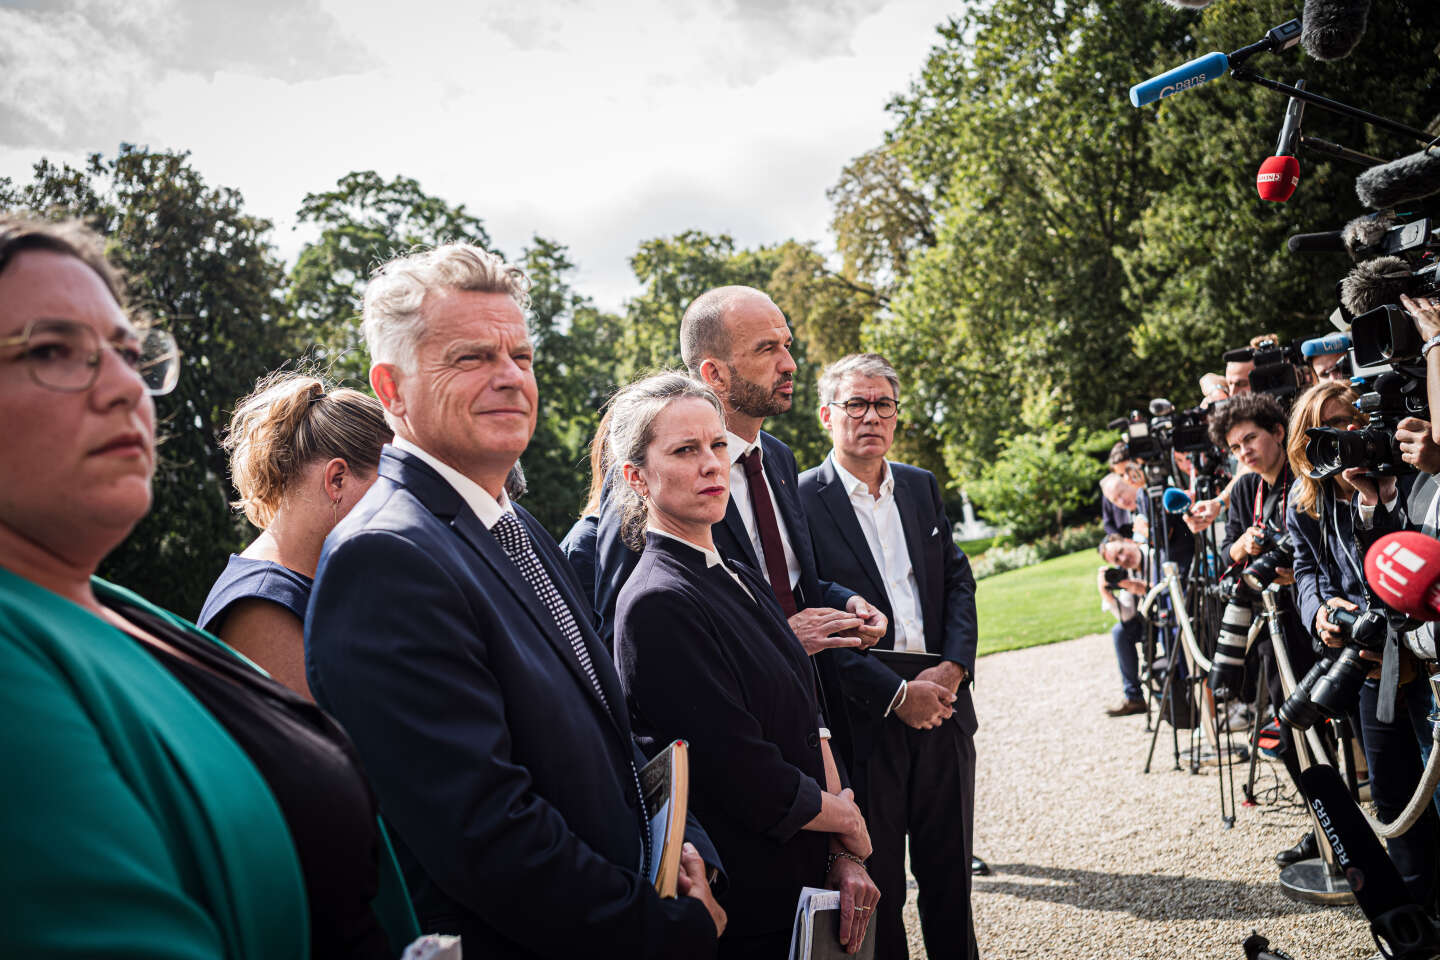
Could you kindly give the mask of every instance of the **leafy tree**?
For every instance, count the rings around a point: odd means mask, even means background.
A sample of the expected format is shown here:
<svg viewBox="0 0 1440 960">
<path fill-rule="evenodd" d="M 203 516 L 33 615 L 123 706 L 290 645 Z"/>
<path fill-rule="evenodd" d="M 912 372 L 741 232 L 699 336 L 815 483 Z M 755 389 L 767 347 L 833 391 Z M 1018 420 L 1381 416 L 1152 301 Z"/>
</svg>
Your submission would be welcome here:
<svg viewBox="0 0 1440 960">
<path fill-rule="evenodd" d="M 574 290 L 569 280 L 574 268 L 565 246 L 536 235 L 525 251 L 521 261 L 532 282 L 529 322 L 538 357 L 535 366 L 540 405 L 536 431 L 522 459 L 529 490 L 523 502 L 557 539 L 562 537 L 579 514 L 589 488 L 588 446 L 598 425 L 601 408 L 614 389 L 615 339 L 619 333 L 619 319 L 596 309 L 591 301 Z"/>
<path fill-rule="evenodd" d="M 1287 338 L 1329 332 L 1327 318 L 1335 306 L 1334 284 L 1352 265 L 1342 254 L 1289 256 L 1283 242 L 1289 233 L 1335 229 L 1363 211 L 1352 186 L 1357 168 L 1307 152 L 1302 155 L 1302 182 L 1289 204 L 1270 204 L 1258 198 L 1250 171 L 1271 148 L 1287 101 L 1281 95 L 1229 77 L 1139 111 L 1151 113 L 1152 162 L 1165 184 L 1145 210 L 1137 226 L 1139 241 L 1120 254 L 1130 276 L 1127 300 L 1140 320 L 1130 335 L 1142 373 L 1128 399 L 1133 403 L 1154 395 L 1193 398 L 1199 373 L 1220 368 L 1220 353 L 1268 330 Z M 1435 36 L 1440 35 L 1440 7 L 1429 0 L 1392 0 L 1372 5 L 1365 39 L 1350 57 L 1331 63 L 1316 62 L 1295 51 L 1255 58 L 1251 65 L 1266 76 L 1291 81 L 1302 75 L 1316 92 L 1422 127 L 1440 112 L 1440 63 L 1434 55 Z M 1270 27 L 1296 15 L 1295 4 L 1281 0 L 1212 6 L 1191 25 L 1191 36 L 1168 57 L 1167 66 L 1211 49 L 1232 50 L 1258 39 Z M 1385 158 L 1411 152 L 1421 145 L 1311 106 L 1304 115 L 1304 132 Z"/>
<path fill-rule="evenodd" d="M 188 163 L 188 155 L 123 145 L 114 159 L 93 154 L 83 169 L 39 161 L 30 184 L 0 191 L 0 207 L 83 218 L 108 238 L 109 256 L 128 276 L 133 300 L 173 333 L 185 357 L 178 389 L 156 401 L 161 437 L 153 508 L 124 544 L 107 558 L 100 573 L 132 588 L 165 607 L 193 617 L 232 550 L 238 549 L 247 533 L 229 508 L 228 463 L 219 443 L 235 400 L 251 390 L 257 378 L 296 355 L 299 344 L 280 295 L 286 279 L 268 239 L 272 224 L 245 211 L 241 195 L 233 189 L 209 187 Z"/>
<path fill-rule="evenodd" d="M 891 301 L 891 315 L 868 330 L 865 338 L 908 372 L 914 422 L 937 441 L 954 476 L 967 481 L 1002 451 L 1001 438 L 1059 422 L 1095 422 L 1115 407 L 1115 383 L 1134 374 L 1126 330 L 1139 322 L 1116 250 L 1136 244 L 1135 226 L 1151 193 L 1163 185 L 1149 158 L 1152 117 L 1130 107 L 1126 94 L 1137 64 L 1148 64 L 1183 42 L 1185 19 L 1151 0 L 1067 0 L 1040 6 L 1018 0 L 996 0 L 948 21 L 912 89 L 893 102 L 892 149 L 914 183 L 937 185 L 935 245 L 914 244 L 905 261 L 908 271 Z"/>
<path fill-rule="evenodd" d="M 842 171 L 839 181 L 826 192 L 835 209 L 831 225 L 843 263 L 844 277 L 864 281 L 888 290 L 907 274 L 912 254 L 936 244 L 935 185 L 918 181 L 893 140 L 852 160 Z"/>
<path fill-rule="evenodd" d="M 410 250 L 450 242 L 469 242 L 490 250 L 492 242 L 481 220 L 468 212 L 463 204 L 454 206 L 423 191 L 416 179 L 399 176 L 387 181 L 374 171 L 356 171 L 341 177 L 332 190 L 305 195 L 297 214 L 298 223 L 320 227 L 320 237 L 303 248 L 290 275 L 289 301 L 294 314 L 305 323 L 317 345 L 317 358 L 331 368 L 332 376 L 368 385 L 368 365 L 360 325 L 360 306 L 366 282 L 376 267 Z"/>
<path fill-rule="evenodd" d="M 1000 452 L 979 479 L 969 484 L 969 490 L 981 505 L 979 512 L 997 526 L 1008 528 L 1010 538 L 1027 543 L 1043 534 L 1061 532 L 1067 514 L 1093 501 L 1097 474 L 1097 461 L 1093 451 L 1094 446 L 1107 447 L 1110 441 L 1105 437 L 1068 438 L 1064 430 L 1050 430 L 1040 434 L 1004 435 L 999 440 Z"/>
</svg>

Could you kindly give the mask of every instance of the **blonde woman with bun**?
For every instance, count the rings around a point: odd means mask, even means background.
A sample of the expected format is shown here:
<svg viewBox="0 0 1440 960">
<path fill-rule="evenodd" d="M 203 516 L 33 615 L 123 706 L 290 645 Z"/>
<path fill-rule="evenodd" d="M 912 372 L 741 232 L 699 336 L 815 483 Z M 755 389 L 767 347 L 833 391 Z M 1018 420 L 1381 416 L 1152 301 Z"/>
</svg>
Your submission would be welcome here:
<svg viewBox="0 0 1440 960">
<path fill-rule="evenodd" d="M 328 389 L 319 378 L 293 373 L 276 373 L 262 380 L 255 391 L 237 405 L 224 445 L 231 453 L 231 479 L 240 496 L 236 504 L 262 533 L 240 555 L 234 555 L 210 591 L 197 623 L 266 669 L 277 681 L 310 699 L 304 668 L 303 629 L 305 611 L 322 545 L 332 527 L 347 514 L 374 482 L 381 447 L 393 437 L 378 400 L 352 389 Z"/>
</svg>

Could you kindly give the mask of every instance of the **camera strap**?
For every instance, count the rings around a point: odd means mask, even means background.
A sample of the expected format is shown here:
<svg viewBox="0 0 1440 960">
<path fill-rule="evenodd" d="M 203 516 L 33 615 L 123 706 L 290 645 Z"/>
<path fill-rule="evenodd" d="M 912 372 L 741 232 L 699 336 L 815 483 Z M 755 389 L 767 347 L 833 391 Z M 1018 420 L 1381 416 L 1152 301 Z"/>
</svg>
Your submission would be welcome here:
<svg viewBox="0 0 1440 960">
<path fill-rule="evenodd" d="M 1292 479 L 1288 463 L 1282 468 L 1282 472 L 1275 485 L 1266 494 L 1266 486 L 1263 475 L 1257 488 L 1255 502 L 1252 513 L 1252 525 L 1266 527 L 1278 510 L 1280 518 L 1279 527 L 1283 529 L 1286 525 L 1284 517 L 1285 505 Z"/>
</svg>

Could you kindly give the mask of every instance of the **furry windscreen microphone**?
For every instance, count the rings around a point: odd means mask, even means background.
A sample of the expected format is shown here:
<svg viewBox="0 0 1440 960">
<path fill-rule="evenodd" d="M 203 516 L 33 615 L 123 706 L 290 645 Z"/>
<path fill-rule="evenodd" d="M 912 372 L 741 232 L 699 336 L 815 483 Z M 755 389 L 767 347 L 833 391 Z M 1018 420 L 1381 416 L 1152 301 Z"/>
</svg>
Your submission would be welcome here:
<svg viewBox="0 0 1440 960">
<path fill-rule="evenodd" d="M 1409 292 L 1413 274 L 1408 264 L 1400 257 L 1379 257 L 1356 266 L 1340 283 L 1340 297 L 1342 305 L 1354 316 L 1359 316 L 1384 305 L 1397 303 L 1400 295 Z"/>
<path fill-rule="evenodd" d="M 1356 177 L 1356 192 L 1361 202 L 1373 209 L 1386 209 L 1422 199 L 1440 191 L 1440 148 L 1430 150 L 1423 150 L 1364 171 Z"/>
<path fill-rule="evenodd" d="M 1348 56 L 1359 42 L 1365 32 L 1370 0 L 1305 0 L 1302 17 L 1301 45 L 1313 58 L 1323 61 L 1334 61 Z"/>
<path fill-rule="evenodd" d="M 1390 228 L 1397 226 L 1398 222 L 1394 214 L 1388 213 L 1369 215 L 1356 218 L 1347 223 L 1341 232 L 1342 242 L 1354 262 L 1359 263 L 1374 252 Z"/>
</svg>

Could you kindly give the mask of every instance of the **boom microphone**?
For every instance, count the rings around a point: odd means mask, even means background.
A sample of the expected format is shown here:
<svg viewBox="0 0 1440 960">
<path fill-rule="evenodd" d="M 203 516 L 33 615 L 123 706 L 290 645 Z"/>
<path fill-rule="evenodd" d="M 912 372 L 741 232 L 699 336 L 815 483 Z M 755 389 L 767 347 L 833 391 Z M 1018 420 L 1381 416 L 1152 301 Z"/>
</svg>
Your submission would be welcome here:
<svg viewBox="0 0 1440 960">
<path fill-rule="evenodd" d="M 1354 261 L 1358 263 L 1370 256 L 1377 250 L 1388 231 L 1399 223 L 1392 214 L 1383 213 L 1358 217 L 1349 221 L 1341 231 L 1344 245 Z"/>
<path fill-rule="evenodd" d="M 1290 199 L 1299 183 L 1299 162 L 1295 156 L 1271 156 L 1263 162 L 1256 175 L 1256 188 L 1261 199 L 1282 204 Z"/>
<path fill-rule="evenodd" d="M 1409 293 L 1413 274 L 1408 264 L 1402 258 L 1390 256 L 1376 258 L 1359 264 L 1340 282 L 1340 298 L 1342 306 L 1353 316 L 1359 316 L 1384 305 L 1397 303 L 1400 295 Z"/>
<path fill-rule="evenodd" d="M 1343 237 L 1343 231 L 1328 231 L 1326 232 L 1292 235 L 1287 240 L 1287 248 L 1290 253 L 1343 252 L 1346 248 Z"/>
<path fill-rule="evenodd" d="M 1168 513 L 1174 515 L 1184 514 L 1192 505 L 1192 499 L 1186 491 L 1173 486 L 1167 488 L 1162 495 L 1162 507 Z"/>
<path fill-rule="evenodd" d="M 1197 58 L 1130 88 L 1129 95 L 1133 106 L 1138 107 L 1151 103 L 1215 79 L 1224 74 L 1229 69 L 1229 60 L 1226 54 L 1216 51 Z"/>
<path fill-rule="evenodd" d="M 1398 611 L 1416 619 L 1429 621 L 1440 620 L 1440 542 L 1415 531 L 1402 531 L 1383 536 L 1368 550 L 1365 561 L 1365 580 L 1384 603 Z"/>
<path fill-rule="evenodd" d="M 1373 209 L 1386 209 L 1422 199 L 1440 191 L 1440 150 L 1423 150 L 1364 171 L 1356 177 L 1356 192 L 1362 203 Z"/>
<path fill-rule="evenodd" d="M 1291 97 L 1287 106 L 1274 155 L 1263 162 L 1257 174 L 1256 185 L 1260 198 L 1271 202 L 1284 203 L 1291 197 L 1299 182 L 1299 163 L 1296 155 L 1305 103 L 1297 97 Z M 1304 79 L 1296 83 L 1297 89 L 1304 89 Z"/>
<path fill-rule="evenodd" d="M 1323 61 L 1334 61 L 1348 56 L 1359 42 L 1365 32 L 1370 0 L 1305 0 L 1302 16 L 1302 47 L 1314 58 Z"/>
</svg>

